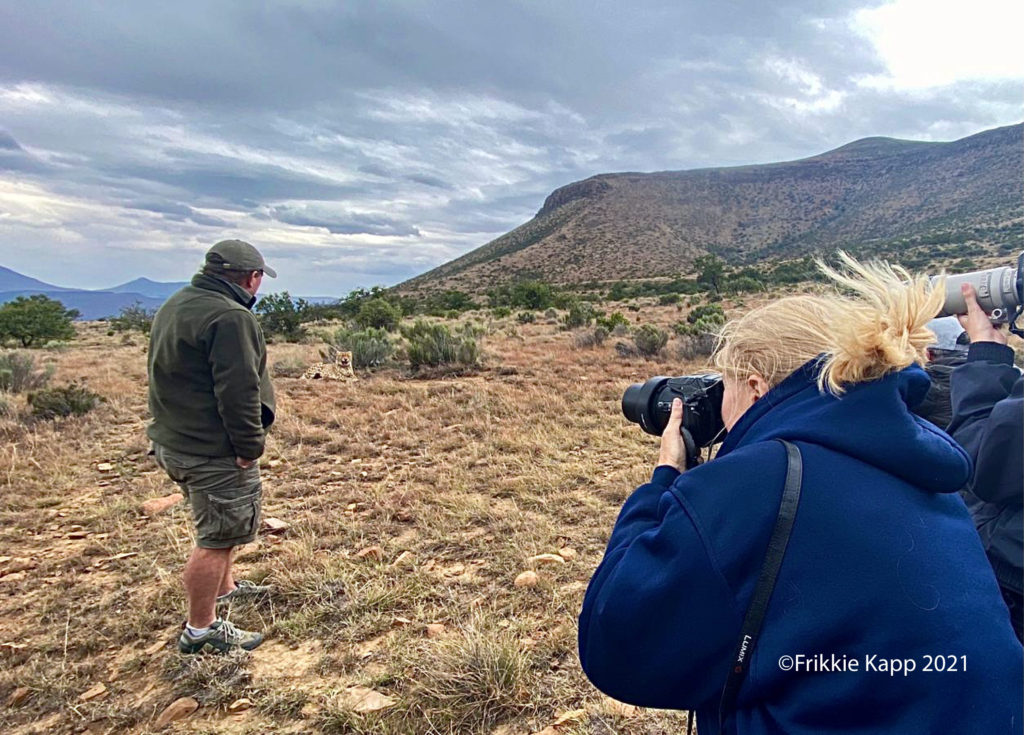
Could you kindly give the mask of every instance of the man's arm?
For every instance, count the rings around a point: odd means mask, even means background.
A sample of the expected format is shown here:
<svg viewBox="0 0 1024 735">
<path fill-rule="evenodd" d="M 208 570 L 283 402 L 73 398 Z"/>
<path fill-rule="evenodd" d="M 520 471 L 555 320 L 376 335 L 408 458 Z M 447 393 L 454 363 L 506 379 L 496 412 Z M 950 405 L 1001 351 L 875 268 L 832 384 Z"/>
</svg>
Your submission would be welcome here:
<svg viewBox="0 0 1024 735">
<path fill-rule="evenodd" d="M 987 502 L 1004 504 L 1011 503 L 1021 504 L 1024 490 L 1024 379 L 1013 365 L 1013 351 L 1008 346 L 992 342 L 976 342 L 971 345 L 966 363 L 953 371 L 951 378 L 951 393 L 953 417 L 947 432 L 967 450 L 975 465 L 975 472 L 968 489 L 978 497 Z"/>
<path fill-rule="evenodd" d="M 221 419 L 238 458 L 255 460 L 264 453 L 265 435 L 261 421 L 260 379 L 259 364 L 262 340 L 258 324 L 250 314 L 239 311 L 231 311 L 211 323 L 208 336 L 210 348 L 209 357 L 214 390 Z"/>
</svg>

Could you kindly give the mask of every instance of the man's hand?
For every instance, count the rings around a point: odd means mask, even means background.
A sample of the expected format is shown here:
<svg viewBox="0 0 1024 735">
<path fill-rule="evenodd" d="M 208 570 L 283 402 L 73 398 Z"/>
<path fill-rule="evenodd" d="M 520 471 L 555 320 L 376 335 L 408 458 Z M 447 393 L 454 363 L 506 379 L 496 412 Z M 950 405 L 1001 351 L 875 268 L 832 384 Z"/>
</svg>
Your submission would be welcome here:
<svg viewBox="0 0 1024 735">
<path fill-rule="evenodd" d="M 239 468 L 244 469 L 248 469 L 255 465 L 257 460 L 253 459 L 247 459 L 240 457 L 236 457 L 235 463 Z"/>
<path fill-rule="evenodd" d="M 974 286 L 968 283 L 963 283 L 960 288 L 967 306 L 967 314 L 958 316 L 959 321 L 966 331 L 972 343 L 979 342 L 993 342 L 1005 345 L 1007 341 L 1006 335 L 994 326 L 978 303 Z"/>
<path fill-rule="evenodd" d="M 657 466 L 670 466 L 681 472 L 685 469 L 686 461 L 686 449 L 681 433 L 684 407 L 680 398 L 674 398 L 672 405 L 670 417 L 661 438 L 661 447 Z"/>
</svg>

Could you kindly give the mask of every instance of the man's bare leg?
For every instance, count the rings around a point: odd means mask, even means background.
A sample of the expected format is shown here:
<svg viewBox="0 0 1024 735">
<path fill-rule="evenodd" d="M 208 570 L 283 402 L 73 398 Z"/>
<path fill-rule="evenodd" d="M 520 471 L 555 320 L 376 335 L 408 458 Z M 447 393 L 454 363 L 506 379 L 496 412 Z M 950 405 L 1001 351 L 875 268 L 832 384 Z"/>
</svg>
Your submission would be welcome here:
<svg viewBox="0 0 1024 735">
<path fill-rule="evenodd" d="M 230 592 L 235 589 L 235 584 L 232 571 L 234 557 L 236 547 L 232 547 L 229 551 L 228 559 L 218 591 L 218 597 Z"/>
<path fill-rule="evenodd" d="M 210 549 L 195 547 L 184 569 L 183 580 L 189 604 L 188 624 L 194 628 L 207 628 L 215 619 L 216 597 L 226 574 L 230 575 L 232 549 Z"/>
</svg>

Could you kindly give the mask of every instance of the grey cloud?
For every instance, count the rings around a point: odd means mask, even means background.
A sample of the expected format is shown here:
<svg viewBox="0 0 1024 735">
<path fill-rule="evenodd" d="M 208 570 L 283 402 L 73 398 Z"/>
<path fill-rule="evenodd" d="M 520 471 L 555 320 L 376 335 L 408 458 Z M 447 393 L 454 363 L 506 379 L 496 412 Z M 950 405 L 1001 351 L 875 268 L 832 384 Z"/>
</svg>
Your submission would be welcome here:
<svg viewBox="0 0 1024 735">
<path fill-rule="evenodd" d="M 23 150 L 13 136 L 2 130 L 0 130 L 0 150 L 15 151 L 19 151 Z"/>
<path fill-rule="evenodd" d="M 414 226 L 382 216 L 359 214 L 352 214 L 336 217 L 300 209 L 285 207 L 278 207 L 273 210 L 273 217 L 281 222 L 304 227 L 321 227 L 332 233 L 348 235 L 361 234 L 397 237 L 421 236 L 420 230 Z"/>
</svg>

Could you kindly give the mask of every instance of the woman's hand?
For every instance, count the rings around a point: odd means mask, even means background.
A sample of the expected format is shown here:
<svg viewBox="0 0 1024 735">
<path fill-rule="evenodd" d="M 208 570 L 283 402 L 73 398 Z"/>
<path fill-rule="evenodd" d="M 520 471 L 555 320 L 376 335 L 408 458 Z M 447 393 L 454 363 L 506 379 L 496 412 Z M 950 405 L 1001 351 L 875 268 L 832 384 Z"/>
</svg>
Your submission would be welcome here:
<svg viewBox="0 0 1024 735">
<path fill-rule="evenodd" d="M 681 431 L 684 407 L 680 398 L 673 399 L 670 417 L 661 437 L 661 447 L 657 466 L 670 466 L 681 472 L 686 468 L 686 450 Z"/>
<path fill-rule="evenodd" d="M 1005 345 L 1007 341 L 1006 335 L 994 326 L 978 303 L 973 285 L 964 282 L 960 287 L 967 306 L 967 314 L 958 316 L 959 321 L 966 331 L 972 343 L 979 342 L 994 342 Z"/>
</svg>

